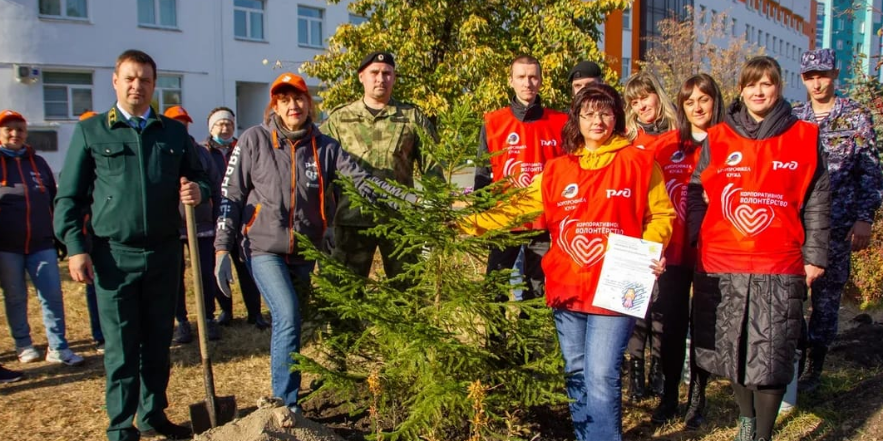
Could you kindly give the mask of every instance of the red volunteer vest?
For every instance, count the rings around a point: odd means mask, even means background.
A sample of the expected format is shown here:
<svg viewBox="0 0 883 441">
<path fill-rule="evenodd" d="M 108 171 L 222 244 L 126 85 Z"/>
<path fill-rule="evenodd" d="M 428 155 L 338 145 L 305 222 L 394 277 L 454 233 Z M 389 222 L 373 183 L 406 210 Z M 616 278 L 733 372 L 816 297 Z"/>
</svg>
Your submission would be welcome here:
<svg viewBox="0 0 883 441">
<path fill-rule="evenodd" d="M 686 209 L 687 187 L 699 158 L 700 149 L 696 148 L 691 154 L 685 154 L 679 147 L 679 138 L 678 131 L 674 130 L 661 135 L 656 142 L 655 159 L 662 169 L 666 188 L 669 197 L 676 212 L 676 218 L 673 223 L 673 229 L 671 238 L 665 253 L 667 264 L 672 265 L 682 265 L 693 269 L 696 253 L 695 248 L 690 245 L 687 235 Z"/>
<path fill-rule="evenodd" d="M 494 182 L 507 178 L 513 185 L 523 188 L 528 186 L 538 174 L 543 172 L 546 162 L 563 154 L 561 132 L 567 120 L 567 114 L 549 109 L 543 109 L 543 115 L 539 120 L 528 122 L 519 121 L 512 113 L 510 108 L 506 107 L 485 115 L 485 128 Z M 543 216 L 539 216 L 535 221 L 525 225 L 525 229 L 538 230 L 546 230 L 546 225 Z"/>
<path fill-rule="evenodd" d="M 642 148 L 651 152 L 655 150 L 657 141 L 665 133 L 659 134 L 651 134 L 639 127 L 637 131 L 636 139 L 632 143 L 632 145 L 640 149 Z"/>
<path fill-rule="evenodd" d="M 698 270 L 709 273 L 804 274 L 804 263 L 801 250 L 805 237 L 800 211 L 817 165 L 818 127 L 800 120 L 780 136 L 762 140 L 744 139 L 726 124 L 720 124 L 709 130 L 708 140 L 710 161 L 700 178 L 710 202 L 700 232 L 698 251 L 699 255 Z"/>
<path fill-rule="evenodd" d="M 545 214 L 551 237 L 551 248 L 541 261 L 546 280 L 546 301 L 548 306 L 569 311 L 606 315 L 619 315 L 615 312 L 591 306 L 605 255 L 608 234 L 612 232 L 640 238 L 643 232 L 643 220 L 646 209 L 653 158 L 649 153 L 630 146 L 618 151 L 609 166 L 596 170 L 582 170 L 577 156 L 567 155 L 548 162 L 542 181 L 542 195 Z"/>
</svg>

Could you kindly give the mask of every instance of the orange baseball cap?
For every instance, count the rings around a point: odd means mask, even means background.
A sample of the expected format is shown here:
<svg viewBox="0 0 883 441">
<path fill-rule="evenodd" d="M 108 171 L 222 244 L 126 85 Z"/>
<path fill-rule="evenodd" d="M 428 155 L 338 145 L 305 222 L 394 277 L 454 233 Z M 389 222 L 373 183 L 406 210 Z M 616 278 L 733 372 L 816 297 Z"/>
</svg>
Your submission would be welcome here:
<svg viewBox="0 0 883 441">
<path fill-rule="evenodd" d="M 97 113 L 93 111 L 89 110 L 84 112 L 79 116 L 79 121 L 82 121 L 97 115 Z"/>
<path fill-rule="evenodd" d="M 174 106 L 167 109 L 164 113 L 165 116 L 174 119 L 181 121 L 185 121 L 189 123 L 193 123 L 193 121 L 186 110 L 181 106 Z"/>
<path fill-rule="evenodd" d="M 303 93 L 309 93 L 308 89 L 303 78 L 293 73 L 287 72 L 280 75 L 273 83 L 270 90 L 271 97 L 281 88 L 285 86 L 290 86 Z"/>
<path fill-rule="evenodd" d="M 8 121 L 13 121 L 17 120 L 27 123 L 26 119 L 19 113 L 8 109 L 0 111 L 0 125 Z"/>
</svg>

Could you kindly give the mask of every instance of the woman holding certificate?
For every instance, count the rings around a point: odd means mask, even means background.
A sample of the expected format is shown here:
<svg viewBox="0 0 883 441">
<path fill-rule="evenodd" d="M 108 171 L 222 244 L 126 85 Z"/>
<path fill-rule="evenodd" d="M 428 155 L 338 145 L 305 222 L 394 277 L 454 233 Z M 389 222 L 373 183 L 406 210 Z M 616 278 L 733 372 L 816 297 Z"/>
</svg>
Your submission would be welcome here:
<svg viewBox="0 0 883 441">
<path fill-rule="evenodd" d="M 491 229 L 508 228 L 512 221 L 523 214 L 542 211 L 550 230 L 552 245 L 542 263 L 546 278 L 546 302 L 554 311 L 555 323 L 565 364 L 565 382 L 577 440 L 621 440 L 622 425 L 620 368 L 627 343 L 636 319 L 593 305 L 609 233 L 617 233 L 664 244 L 668 242 L 675 214 L 666 191 L 661 170 L 649 152 L 633 147 L 627 138 L 622 100 L 614 89 L 606 85 L 592 85 L 584 88 L 575 97 L 562 133 L 563 149 L 567 154 L 549 161 L 543 174 L 537 176 L 525 193 L 496 208 L 461 221 L 460 228 L 471 235 Z M 664 260 L 650 266 L 657 275 L 664 271 Z"/>
<path fill-rule="evenodd" d="M 808 285 L 823 273 L 827 260 L 830 195 L 827 168 L 818 144 L 818 128 L 814 125 L 800 121 L 792 115 L 791 107 L 782 97 L 783 84 L 780 66 L 773 58 L 763 56 L 750 59 L 739 74 L 740 98 L 727 108 L 724 123 L 710 129 L 688 189 L 688 223 L 692 242 L 698 241 L 698 254 L 694 285 L 692 342 L 699 367 L 730 379 L 740 411 L 737 440 L 770 440 L 778 411 L 787 384 L 792 380 L 795 352 L 802 325 L 802 307 Z"/>
</svg>

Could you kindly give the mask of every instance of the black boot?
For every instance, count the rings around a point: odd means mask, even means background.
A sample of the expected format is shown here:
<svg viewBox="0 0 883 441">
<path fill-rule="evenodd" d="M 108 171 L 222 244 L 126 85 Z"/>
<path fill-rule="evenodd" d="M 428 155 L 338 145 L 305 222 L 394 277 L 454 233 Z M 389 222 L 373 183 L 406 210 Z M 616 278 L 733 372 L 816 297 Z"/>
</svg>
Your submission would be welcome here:
<svg viewBox="0 0 883 441">
<path fill-rule="evenodd" d="M 703 414 L 706 402 L 705 391 L 707 383 L 708 374 L 704 372 L 697 372 L 692 377 L 688 394 L 687 410 L 684 419 L 686 429 L 691 430 L 698 430 L 705 421 Z"/>
<path fill-rule="evenodd" d="M 820 380 L 827 351 L 827 348 L 823 346 L 811 346 L 808 350 L 807 359 L 809 363 L 808 366 L 799 380 L 798 385 L 798 391 L 801 393 L 810 393 L 817 389 L 820 384 Z"/>
<path fill-rule="evenodd" d="M 663 396 L 658 405 L 651 415 L 651 422 L 654 424 L 663 424 L 677 416 L 678 412 L 678 403 L 677 396 L 671 398 Z"/>
<path fill-rule="evenodd" d="M 633 402 L 643 400 L 646 396 L 644 360 L 634 357 L 630 357 L 629 380 L 629 400 Z"/>
<path fill-rule="evenodd" d="M 648 395 L 653 396 L 662 397 L 664 394 L 664 375 L 662 371 L 662 365 L 659 357 L 652 356 L 651 358 L 648 382 Z"/>
</svg>

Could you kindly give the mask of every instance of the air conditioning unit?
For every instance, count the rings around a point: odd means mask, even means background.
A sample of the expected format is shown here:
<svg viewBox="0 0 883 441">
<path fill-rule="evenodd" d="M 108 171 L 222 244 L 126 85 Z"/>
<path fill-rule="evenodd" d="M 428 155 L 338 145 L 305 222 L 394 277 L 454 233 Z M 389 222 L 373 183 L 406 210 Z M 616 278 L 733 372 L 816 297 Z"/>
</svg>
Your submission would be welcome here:
<svg viewBox="0 0 883 441">
<path fill-rule="evenodd" d="M 40 74 L 40 70 L 33 66 L 14 64 L 13 67 L 16 81 L 27 84 L 35 83 L 38 79 Z"/>
</svg>

